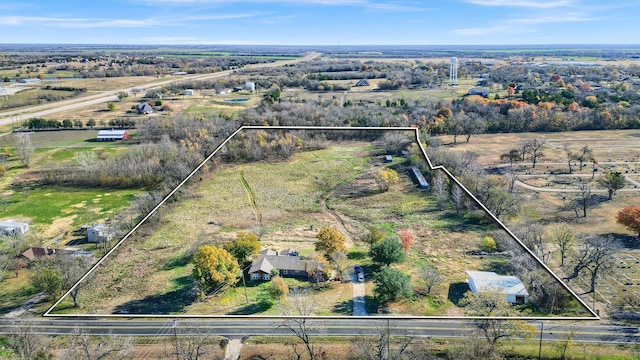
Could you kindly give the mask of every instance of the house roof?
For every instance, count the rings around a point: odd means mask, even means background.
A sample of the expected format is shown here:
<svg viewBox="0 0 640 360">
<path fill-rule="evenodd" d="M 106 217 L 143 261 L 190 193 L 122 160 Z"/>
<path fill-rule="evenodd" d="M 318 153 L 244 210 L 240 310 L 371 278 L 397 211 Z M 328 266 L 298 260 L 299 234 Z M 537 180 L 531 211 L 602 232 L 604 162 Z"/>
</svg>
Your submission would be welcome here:
<svg viewBox="0 0 640 360">
<path fill-rule="evenodd" d="M 278 254 L 276 250 L 268 248 L 269 249 L 266 249 L 260 250 L 258 254 L 261 255 L 276 255 Z"/>
<path fill-rule="evenodd" d="M 307 271 L 306 262 L 297 256 L 279 255 L 259 255 L 252 263 L 249 274 L 261 271 L 265 273 L 270 273 L 273 268 L 280 270 L 297 271 Z"/>
<path fill-rule="evenodd" d="M 509 276 L 499 275 L 494 272 L 474 271 L 465 271 L 469 277 L 470 281 L 473 280 L 477 290 L 481 291 L 484 289 L 497 289 L 508 295 L 529 295 L 521 280 L 514 276 Z"/>
<path fill-rule="evenodd" d="M 30 261 L 32 261 L 35 259 L 53 255 L 57 253 L 60 254 L 73 254 L 79 250 L 73 248 L 65 249 L 46 248 L 40 247 L 32 247 L 23 252 L 22 255 Z"/>
</svg>

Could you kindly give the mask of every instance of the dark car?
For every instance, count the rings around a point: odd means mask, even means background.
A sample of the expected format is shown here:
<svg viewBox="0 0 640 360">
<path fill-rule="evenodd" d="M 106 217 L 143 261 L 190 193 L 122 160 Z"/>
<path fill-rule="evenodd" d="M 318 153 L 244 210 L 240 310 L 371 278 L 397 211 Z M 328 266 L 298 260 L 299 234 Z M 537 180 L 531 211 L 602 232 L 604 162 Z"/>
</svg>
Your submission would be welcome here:
<svg viewBox="0 0 640 360">
<path fill-rule="evenodd" d="M 357 274 L 363 271 L 362 270 L 362 269 L 360 265 L 355 265 L 354 268 L 354 272 Z"/>
</svg>

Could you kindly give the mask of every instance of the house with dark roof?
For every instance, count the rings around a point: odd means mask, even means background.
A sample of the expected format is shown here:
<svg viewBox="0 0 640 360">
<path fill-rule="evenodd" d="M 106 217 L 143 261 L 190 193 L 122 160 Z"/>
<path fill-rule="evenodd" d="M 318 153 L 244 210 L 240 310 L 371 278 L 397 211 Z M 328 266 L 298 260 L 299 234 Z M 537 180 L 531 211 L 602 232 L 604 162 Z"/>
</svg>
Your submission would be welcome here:
<svg viewBox="0 0 640 360">
<path fill-rule="evenodd" d="M 136 110 L 138 114 L 149 114 L 153 113 L 153 109 L 152 106 L 145 102 L 141 102 L 143 103 L 139 103 L 135 106 L 135 110 Z"/>
<path fill-rule="evenodd" d="M 323 269 L 324 265 L 312 259 L 299 256 L 297 251 L 293 251 L 289 249 L 281 252 L 271 249 L 263 249 L 254 259 L 248 273 L 251 280 L 270 280 L 275 268 L 281 277 L 296 277 L 306 279 L 312 278 L 316 280 L 324 275 L 318 273 L 318 269 Z"/>
<path fill-rule="evenodd" d="M 41 247 L 31 247 L 22 253 L 21 255 L 30 261 L 58 254 L 72 255 L 80 249 L 73 248 L 65 249 L 60 249 Z"/>
<path fill-rule="evenodd" d="M 356 87 L 369 86 L 371 85 L 367 79 L 360 79 L 355 85 Z"/>
</svg>

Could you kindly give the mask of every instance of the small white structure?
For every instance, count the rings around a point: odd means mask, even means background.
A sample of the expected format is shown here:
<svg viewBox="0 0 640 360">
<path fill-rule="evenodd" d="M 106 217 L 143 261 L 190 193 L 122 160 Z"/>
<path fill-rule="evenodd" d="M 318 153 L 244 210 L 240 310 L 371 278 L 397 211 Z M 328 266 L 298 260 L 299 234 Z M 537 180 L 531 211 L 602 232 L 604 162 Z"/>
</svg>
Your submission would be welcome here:
<svg viewBox="0 0 640 360">
<path fill-rule="evenodd" d="M 255 83 L 253 82 L 246 82 L 245 87 L 246 90 L 253 92 L 255 91 Z"/>
<path fill-rule="evenodd" d="M 232 91 L 233 90 L 229 88 L 225 88 L 220 90 L 219 89 L 219 94 L 223 95 L 224 94 L 230 94 Z"/>
<path fill-rule="evenodd" d="M 4 221 L 0 221 L 0 235 L 23 235 L 27 233 L 29 229 L 29 224 L 12 220 L 6 220 Z"/>
<path fill-rule="evenodd" d="M 192 89 L 185 89 L 184 91 L 184 95 L 187 96 L 193 96 L 194 94 L 194 90 Z"/>
<path fill-rule="evenodd" d="M 466 271 L 468 278 L 468 283 L 472 292 L 476 293 L 486 291 L 499 291 L 505 294 L 507 302 L 514 304 L 527 304 L 529 294 L 521 280 L 514 276 L 507 276 L 499 275 L 494 272 L 476 271 Z"/>
<path fill-rule="evenodd" d="M 458 83 L 458 61 L 457 57 L 451 57 L 450 62 L 450 69 L 449 73 L 450 77 L 450 85 L 457 85 Z"/>
<path fill-rule="evenodd" d="M 41 82 L 41 80 L 37 78 L 27 78 L 25 79 L 21 79 L 17 81 L 20 83 L 37 83 Z"/>
<path fill-rule="evenodd" d="M 93 243 L 101 243 L 110 241 L 115 235 L 113 231 L 109 227 L 104 224 L 97 224 L 87 230 L 87 238 L 88 242 Z"/>
<path fill-rule="evenodd" d="M 100 130 L 96 138 L 97 141 L 113 141 L 124 140 L 128 139 L 128 131 L 126 130 L 115 130 L 111 129 L 113 130 Z"/>
</svg>

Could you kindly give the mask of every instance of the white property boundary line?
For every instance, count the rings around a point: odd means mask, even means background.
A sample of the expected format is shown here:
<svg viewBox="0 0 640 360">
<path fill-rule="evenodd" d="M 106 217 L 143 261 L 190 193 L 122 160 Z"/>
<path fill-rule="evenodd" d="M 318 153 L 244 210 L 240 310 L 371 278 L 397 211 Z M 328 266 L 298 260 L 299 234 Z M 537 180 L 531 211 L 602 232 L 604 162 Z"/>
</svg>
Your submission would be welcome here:
<svg viewBox="0 0 640 360">
<path fill-rule="evenodd" d="M 420 140 L 418 128 L 410 127 L 338 127 L 316 126 L 241 126 L 226 139 L 181 182 L 170 192 L 143 218 L 97 262 L 65 293 L 44 313 L 42 317 L 111 318 L 173 318 L 210 319 L 237 318 L 266 319 L 300 318 L 300 316 L 266 316 L 244 315 L 206 315 L 166 314 L 162 315 L 128 314 L 51 314 L 51 311 L 83 281 L 114 252 L 177 191 L 233 138 L 239 133 L 245 130 L 294 130 L 385 131 L 413 131 L 415 135 L 415 140 L 418 144 L 424 157 L 429 165 L 430 170 L 442 170 L 500 226 L 505 231 L 554 278 L 588 310 L 594 317 L 506 317 L 502 316 L 492 317 L 454 316 L 450 317 L 440 316 L 376 316 L 372 319 L 460 320 L 568 320 L 572 321 L 581 320 L 600 320 L 599 315 L 592 309 L 545 264 L 506 226 L 483 204 L 447 169 L 441 165 L 434 166 L 427 155 L 424 147 Z M 335 316 L 304 316 L 309 319 L 371 319 L 373 317 Z"/>
</svg>

